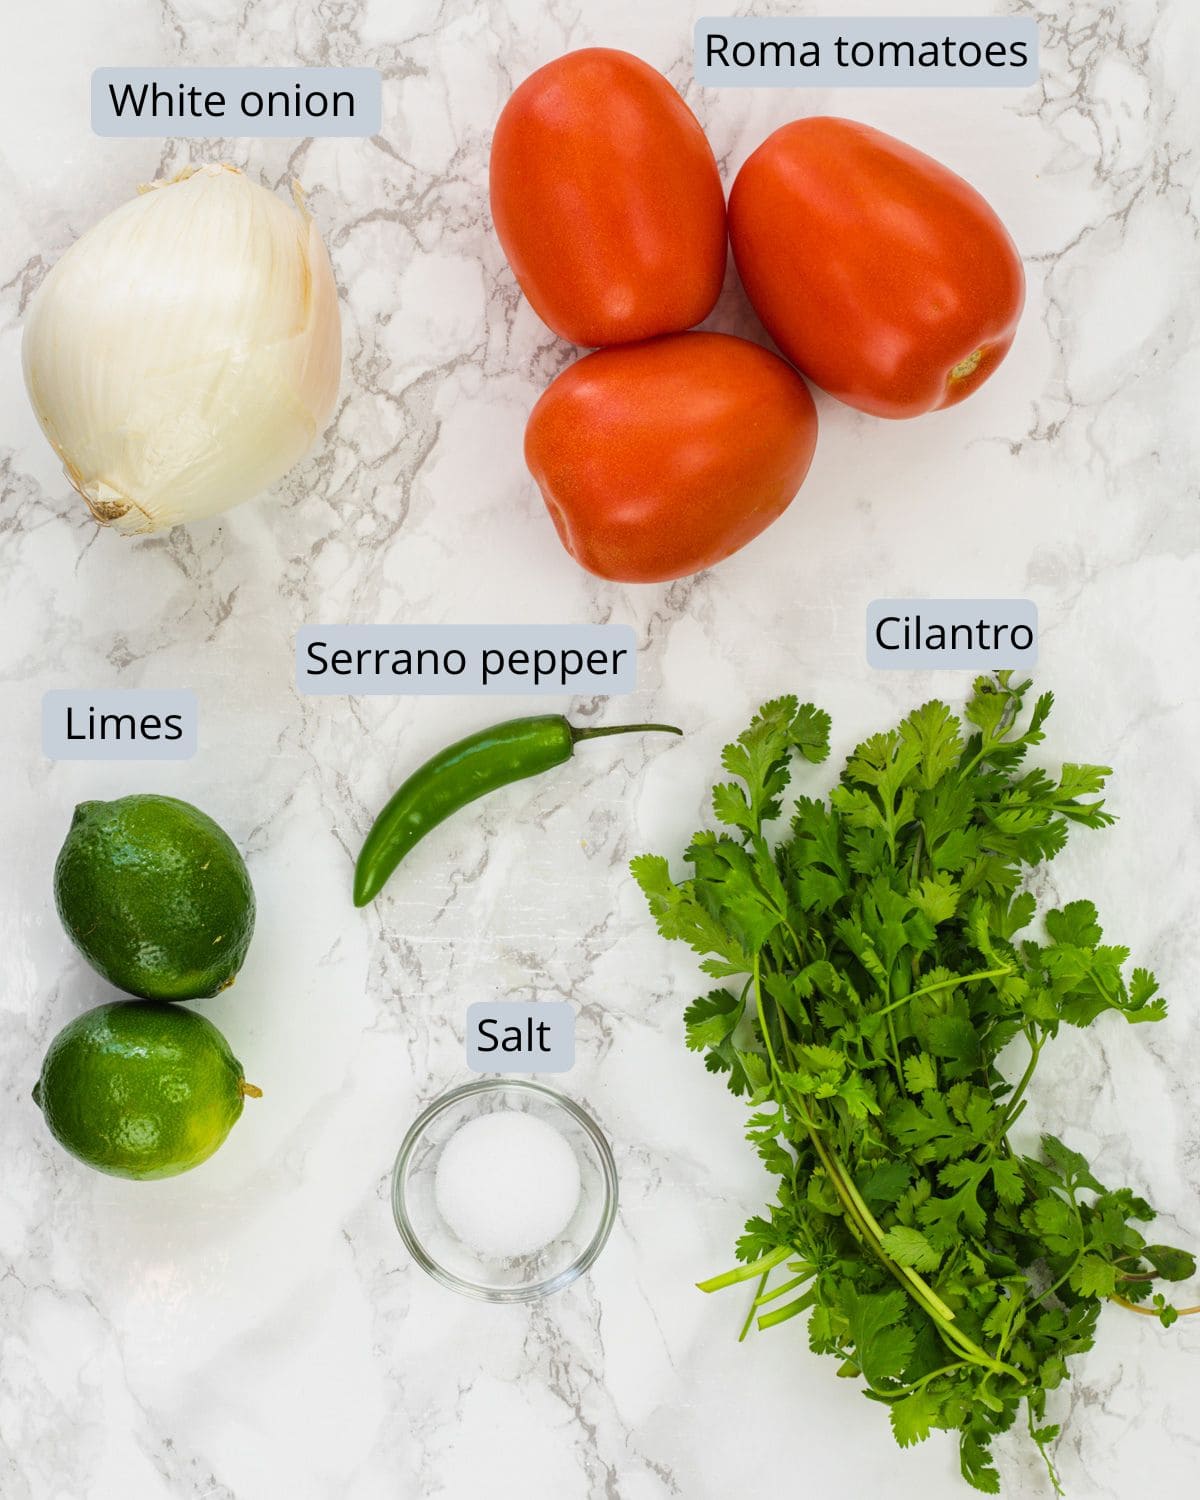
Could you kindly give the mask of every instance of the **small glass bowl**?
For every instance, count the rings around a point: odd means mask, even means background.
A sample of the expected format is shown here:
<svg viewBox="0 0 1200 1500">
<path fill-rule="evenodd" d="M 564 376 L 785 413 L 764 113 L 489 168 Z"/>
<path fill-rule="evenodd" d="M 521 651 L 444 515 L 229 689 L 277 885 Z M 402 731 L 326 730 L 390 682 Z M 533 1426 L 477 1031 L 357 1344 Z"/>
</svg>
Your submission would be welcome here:
<svg viewBox="0 0 1200 1500">
<path fill-rule="evenodd" d="M 615 1163 L 607 1140 L 591 1117 L 571 1100 L 543 1084 L 521 1079 L 482 1077 L 439 1096 L 415 1121 L 403 1140 L 393 1171 L 392 1204 L 398 1231 L 417 1264 L 443 1286 L 474 1299 L 505 1303 L 530 1302 L 566 1287 L 590 1267 L 606 1243 L 617 1213 L 618 1187 Z M 580 1198 L 571 1220 L 559 1236 L 531 1254 L 505 1259 L 485 1257 L 463 1243 L 443 1221 L 435 1202 L 435 1183 L 440 1153 L 459 1128 L 478 1116 L 511 1109 L 523 1110 L 553 1126 L 571 1146 L 580 1170 Z"/>
</svg>

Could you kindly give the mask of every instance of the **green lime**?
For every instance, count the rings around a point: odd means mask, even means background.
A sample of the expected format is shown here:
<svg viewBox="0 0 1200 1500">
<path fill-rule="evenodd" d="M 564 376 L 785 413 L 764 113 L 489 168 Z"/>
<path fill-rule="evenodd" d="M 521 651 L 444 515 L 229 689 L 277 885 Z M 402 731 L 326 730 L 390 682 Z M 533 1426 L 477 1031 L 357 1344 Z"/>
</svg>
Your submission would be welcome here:
<svg viewBox="0 0 1200 1500">
<path fill-rule="evenodd" d="M 52 1041 L 32 1094 L 52 1134 L 67 1151 L 100 1171 L 137 1180 L 174 1176 L 197 1166 L 217 1150 L 242 1112 L 245 1096 L 258 1097 L 262 1091 L 245 1082 L 243 1070 L 221 1032 L 197 1012 L 155 1001 L 119 1001 L 98 1006 L 69 1023 Z"/>
<path fill-rule="evenodd" d="M 156 795 L 134 795 L 110 802 L 79 803 L 54 869 L 56 907 L 68 935 L 92 967 L 115 986 L 131 994 L 151 999 L 182 1000 L 210 997 L 231 984 L 242 965 L 253 931 L 255 908 L 253 889 L 242 857 L 226 833 L 202 811 L 184 801 Z"/>
</svg>

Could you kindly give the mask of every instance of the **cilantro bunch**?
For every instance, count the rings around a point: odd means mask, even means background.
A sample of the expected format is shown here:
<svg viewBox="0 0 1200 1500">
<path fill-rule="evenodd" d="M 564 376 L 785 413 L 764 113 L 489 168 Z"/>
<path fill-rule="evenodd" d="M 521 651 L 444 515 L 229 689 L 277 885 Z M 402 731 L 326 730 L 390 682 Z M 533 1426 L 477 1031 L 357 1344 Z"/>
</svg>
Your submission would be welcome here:
<svg viewBox="0 0 1200 1500">
<path fill-rule="evenodd" d="M 767 1216 L 752 1218 L 737 1246 L 738 1268 L 701 1285 L 705 1291 L 754 1280 L 758 1289 L 743 1334 L 807 1314 L 810 1348 L 839 1360 L 839 1374 L 862 1378 L 868 1398 L 886 1407 L 897 1443 L 906 1447 L 938 1428 L 958 1432 L 963 1477 L 986 1494 L 1000 1490 L 989 1446 L 1022 1412 L 1058 1490 L 1048 1447 L 1059 1429 L 1045 1421 L 1046 1395 L 1067 1377 L 1067 1359 L 1091 1347 L 1105 1300 L 1171 1323 L 1179 1315 L 1155 1285 L 1194 1275 L 1192 1254 L 1146 1241 L 1137 1226 L 1155 1217 L 1141 1196 L 1102 1185 L 1084 1158 L 1047 1134 L 1036 1157 L 1021 1154 L 1009 1140 L 1043 1049 L 1065 1023 L 1082 1028 L 1110 1009 L 1132 1022 L 1157 1021 L 1166 1013 L 1152 973 L 1136 967 L 1126 979 L 1127 949 L 1103 943 L 1095 907 L 1083 899 L 1043 914 L 1044 941 L 1025 935 L 1037 908 L 1023 873 L 1061 851 L 1073 823 L 1098 829 L 1112 822 L 1100 799 L 1108 767 L 1066 764 L 1057 778 L 1023 765 L 1053 705 L 1047 692 L 1020 729 L 1028 684 L 1003 673 L 976 681 L 962 724 L 942 702 L 930 702 L 855 749 L 828 801 L 800 796 L 784 837 L 772 845 L 766 830 L 780 815 L 793 757 L 817 764 L 828 756 L 829 716 L 788 696 L 766 704 L 722 760 L 733 780 L 714 787 L 713 810 L 726 831 L 697 833 L 686 853 L 694 874 L 675 883 L 663 857 L 643 855 L 631 867 L 664 936 L 690 943 L 719 987 L 687 1009 L 686 1040 L 753 1110 L 747 1134 L 780 1187 Z M 1024 1069 L 1014 1086 L 997 1065 L 1010 1042 L 1024 1048 Z"/>
</svg>

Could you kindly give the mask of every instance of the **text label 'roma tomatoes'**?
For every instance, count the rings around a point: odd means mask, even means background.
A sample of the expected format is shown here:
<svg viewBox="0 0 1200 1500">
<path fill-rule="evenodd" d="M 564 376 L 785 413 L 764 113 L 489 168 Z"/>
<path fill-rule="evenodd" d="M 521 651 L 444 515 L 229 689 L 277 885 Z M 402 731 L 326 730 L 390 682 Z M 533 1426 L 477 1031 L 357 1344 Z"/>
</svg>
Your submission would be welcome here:
<svg viewBox="0 0 1200 1500">
<path fill-rule="evenodd" d="M 490 170 L 491 209 L 499 239 L 524 293 L 540 317 L 560 336 L 584 346 L 604 346 L 687 329 L 708 316 L 721 289 L 726 261 L 725 201 L 715 158 L 699 123 L 674 88 L 652 67 L 627 52 L 596 48 L 572 52 L 539 69 L 516 90 L 502 112 L 494 133 Z"/>
<path fill-rule="evenodd" d="M 758 315 L 783 353 L 820 387 L 852 406 L 882 417 L 909 417 L 957 403 L 988 379 L 1011 345 L 1025 296 L 1020 255 L 998 217 L 973 187 L 931 158 L 884 133 L 851 121 L 815 116 L 779 128 L 751 155 L 736 178 L 729 205 L 730 238 L 743 285 Z"/>
<path fill-rule="evenodd" d="M 753 539 L 784 512 L 807 475 L 816 443 L 817 413 L 804 381 L 780 358 L 753 343 L 727 335 L 695 331 L 590 354 L 559 374 L 534 407 L 526 431 L 525 457 L 568 552 L 588 571 L 613 581 L 650 582 L 678 579 L 714 565 Z"/>
</svg>

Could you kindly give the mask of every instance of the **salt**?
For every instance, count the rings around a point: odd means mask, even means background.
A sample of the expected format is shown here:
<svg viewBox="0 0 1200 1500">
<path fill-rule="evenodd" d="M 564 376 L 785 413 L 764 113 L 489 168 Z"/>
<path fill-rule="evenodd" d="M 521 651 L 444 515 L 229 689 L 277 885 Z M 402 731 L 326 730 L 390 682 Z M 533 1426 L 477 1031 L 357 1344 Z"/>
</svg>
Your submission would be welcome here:
<svg viewBox="0 0 1200 1500">
<path fill-rule="evenodd" d="M 582 1191 L 577 1155 L 559 1131 L 537 1116 L 509 1108 L 479 1116 L 465 1123 L 444 1146 L 436 1168 L 435 1201 L 440 1215 L 457 1237 L 485 1258 L 506 1259 L 532 1254 L 560 1236 L 574 1215 Z"/>
</svg>

